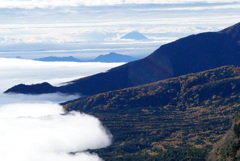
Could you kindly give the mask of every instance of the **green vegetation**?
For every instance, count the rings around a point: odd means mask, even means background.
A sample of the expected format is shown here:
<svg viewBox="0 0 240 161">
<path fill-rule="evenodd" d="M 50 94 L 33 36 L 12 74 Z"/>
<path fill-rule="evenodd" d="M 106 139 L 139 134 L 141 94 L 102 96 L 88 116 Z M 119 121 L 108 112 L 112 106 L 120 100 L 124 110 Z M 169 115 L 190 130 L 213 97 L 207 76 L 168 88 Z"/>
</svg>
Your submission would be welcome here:
<svg viewBox="0 0 240 161">
<path fill-rule="evenodd" d="M 99 155 L 106 160 L 162 160 L 168 161 L 173 160 L 200 160 L 205 160 L 206 155 L 214 143 L 219 140 L 226 131 L 230 128 L 232 119 L 240 108 L 240 67 L 236 66 L 226 66 L 194 74 L 190 74 L 136 87 L 103 93 L 66 103 L 63 107 L 68 111 L 75 110 L 94 115 L 101 120 L 105 127 L 107 127 L 113 135 L 113 144 L 105 149 L 95 150 Z M 238 127 L 235 131 L 239 133 Z"/>
</svg>

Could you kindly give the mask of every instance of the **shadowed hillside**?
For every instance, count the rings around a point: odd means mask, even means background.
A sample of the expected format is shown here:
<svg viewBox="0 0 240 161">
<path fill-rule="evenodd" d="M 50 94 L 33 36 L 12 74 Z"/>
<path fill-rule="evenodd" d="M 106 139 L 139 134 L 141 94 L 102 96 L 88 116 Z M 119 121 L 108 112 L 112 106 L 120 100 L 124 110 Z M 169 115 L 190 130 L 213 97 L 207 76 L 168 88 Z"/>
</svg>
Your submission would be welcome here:
<svg viewBox="0 0 240 161">
<path fill-rule="evenodd" d="M 203 33 L 186 37 L 162 46 L 146 58 L 131 62 L 121 66 L 112 69 L 107 72 L 98 74 L 72 81 L 67 85 L 55 88 L 55 92 L 70 93 L 80 93 L 84 95 L 90 95 L 115 90 L 135 86 L 141 85 L 165 79 L 186 74 L 198 72 L 226 65 L 240 65 L 240 50 L 239 37 L 240 31 L 239 29 L 240 23 L 219 32 L 215 32 Z M 29 91 L 22 88 L 19 90 L 18 86 L 16 86 L 6 91 L 6 92 L 10 92 L 30 94 L 41 93 L 35 90 Z"/>
<path fill-rule="evenodd" d="M 194 74 L 190 74 L 161 81 L 141 86 L 103 93 L 88 97 L 83 98 L 64 104 L 64 108 L 68 111 L 76 110 L 93 115 L 100 119 L 106 127 L 110 130 L 114 137 L 113 145 L 107 148 L 96 151 L 101 157 L 107 160 L 163 160 L 167 161 L 174 160 L 205 160 L 206 155 L 214 143 L 219 140 L 224 133 L 230 128 L 232 119 L 240 108 L 240 67 L 236 66 L 226 66 Z"/>
</svg>

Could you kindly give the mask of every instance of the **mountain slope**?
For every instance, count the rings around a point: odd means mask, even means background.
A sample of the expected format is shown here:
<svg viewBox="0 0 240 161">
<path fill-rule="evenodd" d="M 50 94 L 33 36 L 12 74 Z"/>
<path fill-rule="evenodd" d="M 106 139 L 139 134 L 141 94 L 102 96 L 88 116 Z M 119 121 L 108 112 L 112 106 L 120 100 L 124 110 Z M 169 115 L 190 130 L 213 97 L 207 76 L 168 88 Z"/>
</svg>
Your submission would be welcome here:
<svg viewBox="0 0 240 161">
<path fill-rule="evenodd" d="M 231 121 L 235 114 L 240 108 L 240 67 L 232 66 L 226 66 L 194 74 L 190 74 L 136 87 L 133 87 L 120 90 L 103 93 L 69 102 L 64 104 L 64 108 L 68 111 L 75 110 L 93 115 L 100 119 L 106 127 L 110 130 L 114 137 L 114 142 L 112 146 L 102 150 L 96 151 L 100 156 L 107 160 L 167 160 L 205 160 L 206 155 L 213 145 L 230 127 Z"/>
<path fill-rule="evenodd" d="M 153 82 L 165 79 L 190 73 L 193 73 L 218 67 L 225 65 L 240 65 L 240 45 L 237 41 L 239 40 L 231 35 L 239 35 L 240 30 L 235 30 L 240 24 L 236 24 L 235 27 L 230 27 L 227 31 L 203 33 L 186 37 L 162 46 L 146 58 L 140 59 L 112 69 L 107 72 L 72 81 L 70 84 L 56 88 L 56 91 L 66 93 L 81 93 L 84 95 L 89 95 L 135 86 Z M 17 90 L 17 86 L 6 91 L 6 92 L 27 93 L 25 90 Z M 31 91 L 32 94 L 40 92 L 35 91 Z"/>
<path fill-rule="evenodd" d="M 240 40 L 240 31 L 239 33 L 240 29 L 240 23 L 238 23 L 225 29 L 219 32 L 222 33 L 226 34 L 230 36 L 231 36 L 232 40 L 233 38 L 234 40 L 239 42 Z"/>
</svg>

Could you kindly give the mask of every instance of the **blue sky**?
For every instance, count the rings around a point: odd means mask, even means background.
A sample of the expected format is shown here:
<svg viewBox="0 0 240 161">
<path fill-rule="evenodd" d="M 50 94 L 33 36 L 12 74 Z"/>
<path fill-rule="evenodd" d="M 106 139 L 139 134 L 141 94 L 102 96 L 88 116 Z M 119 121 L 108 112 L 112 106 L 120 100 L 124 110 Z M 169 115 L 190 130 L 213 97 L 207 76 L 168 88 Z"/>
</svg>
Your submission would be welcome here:
<svg viewBox="0 0 240 161">
<path fill-rule="evenodd" d="M 134 56 L 146 56 L 163 44 L 191 34 L 209 31 L 217 31 L 239 22 L 240 8 L 240 2 L 235 0 L 114 0 L 94 0 L 90 1 L 78 0 L 14 0 L 0 0 L 0 45 L 0 57 L 13 57 L 20 56 L 24 58 L 37 58 L 47 56 L 74 56 L 80 58 L 92 58 L 101 54 L 106 54 L 112 51 Z M 132 31 L 139 31 L 150 39 L 147 41 L 122 40 L 120 37 Z"/>
</svg>

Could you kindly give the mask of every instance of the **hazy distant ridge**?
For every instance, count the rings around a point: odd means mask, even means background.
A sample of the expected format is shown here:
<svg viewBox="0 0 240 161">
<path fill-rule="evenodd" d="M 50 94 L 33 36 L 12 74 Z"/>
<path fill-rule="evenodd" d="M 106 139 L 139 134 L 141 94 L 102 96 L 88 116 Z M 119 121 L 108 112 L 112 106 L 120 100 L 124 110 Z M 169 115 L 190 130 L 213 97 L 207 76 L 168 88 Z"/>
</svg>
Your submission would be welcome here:
<svg viewBox="0 0 240 161">
<path fill-rule="evenodd" d="M 94 59 L 84 60 L 79 59 L 72 56 L 66 57 L 59 57 L 53 56 L 45 57 L 37 59 L 35 59 L 39 61 L 56 62 L 66 62 L 64 61 L 71 62 L 110 62 L 128 62 L 133 61 L 138 59 L 127 55 L 124 55 L 113 52 L 110 53 L 105 55 L 100 55 Z"/>
</svg>

